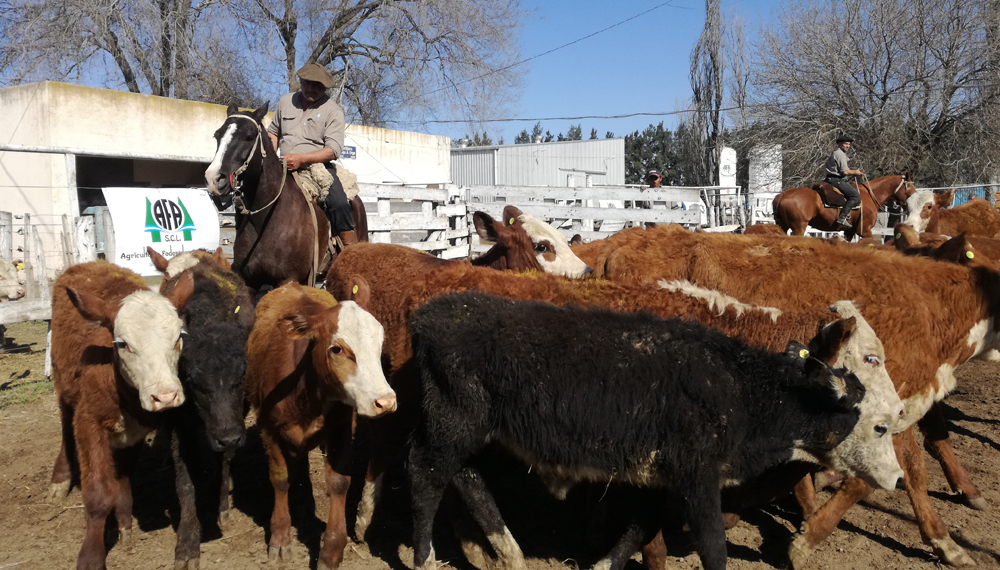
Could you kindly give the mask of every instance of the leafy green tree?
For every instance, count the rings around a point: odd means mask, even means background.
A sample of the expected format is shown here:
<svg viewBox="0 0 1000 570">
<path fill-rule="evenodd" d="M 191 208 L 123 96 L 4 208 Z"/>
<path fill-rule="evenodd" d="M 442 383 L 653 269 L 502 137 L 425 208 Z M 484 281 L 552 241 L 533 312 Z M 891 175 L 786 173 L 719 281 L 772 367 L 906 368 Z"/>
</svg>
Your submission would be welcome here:
<svg viewBox="0 0 1000 570">
<path fill-rule="evenodd" d="M 582 140 L 582 124 L 579 124 L 575 126 L 571 125 L 568 130 L 566 140 Z"/>
<path fill-rule="evenodd" d="M 515 137 L 514 142 L 516 144 L 523 144 L 531 142 L 531 135 L 527 132 L 528 131 L 524 129 Z"/>
<path fill-rule="evenodd" d="M 598 138 L 596 128 L 592 128 L 590 133 L 589 140 L 594 140 Z"/>
<path fill-rule="evenodd" d="M 555 138 L 547 129 L 544 136 L 542 142 L 552 142 Z"/>
</svg>

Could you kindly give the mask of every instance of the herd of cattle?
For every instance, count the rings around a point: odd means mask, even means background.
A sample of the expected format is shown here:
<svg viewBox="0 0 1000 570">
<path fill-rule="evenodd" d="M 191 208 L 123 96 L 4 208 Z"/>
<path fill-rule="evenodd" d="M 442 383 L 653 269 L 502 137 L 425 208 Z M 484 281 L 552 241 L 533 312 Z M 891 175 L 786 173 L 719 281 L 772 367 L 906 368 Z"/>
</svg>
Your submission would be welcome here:
<svg viewBox="0 0 1000 570">
<path fill-rule="evenodd" d="M 77 568 L 105 568 L 105 525 L 113 514 L 121 541 L 129 541 L 133 523 L 129 478 L 143 440 L 156 429 L 170 434 L 180 509 L 174 568 L 199 568 L 201 525 L 229 515 L 229 461 L 244 441 L 247 410 L 255 410 L 275 495 L 267 548 L 270 560 L 288 561 L 292 543 L 289 488 L 309 476 L 308 451 L 323 445 L 330 509 L 316 567 L 338 568 L 348 539 L 345 512 L 356 414 L 373 418 L 371 452 L 354 535 L 364 541 L 389 467 L 405 460 L 412 500 L 415 569 L 435 568 L 432 527 L 446 487 L 454 487 L 505 569 L 522 570 L 525 560 L 477 467 L 476 458 L 497 444 L 527 464 L 557 498 L 577 484 L 620 482 L 638 490 L 626 529 L 597 568 L 618 570 L 640 548 L 650 570 L 665 570 L 663 531 L 687 524 L 705 569 L 726 568 L 726 529 L 737 522 L 739 510 L 794 490 L 807 519 L 788 552 L 796 569 L 833 530 L 848 508 L 875 489 L 906 488 L 923 536 L 942 560 L 953 565 L 973 563 L 928 501 L 925 464 L 913 433 L 914 423 L 924 432 L 926 450 L 942 464 L 951 487 L 974 509 L 987 506 L 949 446 L 939 403 L 955 385 L 954 368 L 1000 343 L 1000 213 L 983 202 L 950 209 L 939 195 L 911 197 L 911 217 L 889 246 L 786 236 L 710 234 L 672 226 L 633 228 L 572 249 L 556 230 L 508 205 L 501 224 L 481 212 L 474 216 L 477 232 L 494 247 L 476 260 L 445 261 L 398 245 L 361 243 L 347 248 L 329 269 L 324 290 L 291 283 L 255 298 L 218 252 L 186 252 L 168 260 L 149 250 L 163 280 L 157 293 L 129 270 L 100 261 L 71 267 L 54 283 L 52 328 L 53 377 L 61 413 L 63 442 L 52 473 L 51 498 L 64 498 L 79 477 L 87 526 Z M 833 499 L 817 506 L 813 473 L 845 477 Z M 976 239 L 920 234 L 924 230 L 980 233 Z M 464 551 L 485 556 L 484 545 L 468 544 Z"/>
</svg>

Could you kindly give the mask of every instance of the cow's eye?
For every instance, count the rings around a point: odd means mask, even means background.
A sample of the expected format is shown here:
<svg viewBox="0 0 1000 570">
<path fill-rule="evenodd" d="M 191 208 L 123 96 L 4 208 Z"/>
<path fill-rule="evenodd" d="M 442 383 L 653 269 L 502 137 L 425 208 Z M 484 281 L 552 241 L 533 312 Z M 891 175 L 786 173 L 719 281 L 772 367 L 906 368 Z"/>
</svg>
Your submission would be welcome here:
<svg viewBox="0 0 1000 570">
<path fill-rule="evenodd" d="M 539 243 L 534 246 L 534 250 L 538 253 L 543 254 L 549 251 L 549 249 L 548 245 L 543 243 Z"/>
<path fill-rule="evenodd" d="M 334 345 L 330 347 L 330 349 L 331 353 L 335 355 L 339 355 L 343 353 L 343 348 L 337 345 Z"/>
<path fill-rule="evenodd" d="M 119 350 L 123 350 L 131 352 L 131 349 L 125 340 L 117 339 L 113 342 L 114 347 Z"/>
<path fill-rule="evenodd" d="M 888 428 L 887 424 L 880 424 L 875 426 L 875 431 L 880 438 L 884 436 L 888 433 Z"/>
<path fill-rule="evenodd" d="M 880 358 L 876 355 L 871 354 L 864 357 L 864 361 L 868 364 L 875 366 L 880 365 Z"/>
</svg>

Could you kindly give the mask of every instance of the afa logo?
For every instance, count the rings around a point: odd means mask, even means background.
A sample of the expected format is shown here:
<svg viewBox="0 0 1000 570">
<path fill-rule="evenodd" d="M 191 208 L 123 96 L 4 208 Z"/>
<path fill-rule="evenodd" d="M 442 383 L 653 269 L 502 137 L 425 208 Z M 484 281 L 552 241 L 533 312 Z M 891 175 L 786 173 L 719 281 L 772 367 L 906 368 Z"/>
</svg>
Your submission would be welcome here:
<svg viewBox="0 0 1000 570">
<path fill-rule="evenodd" d="M 145 232 L 151 232 L 153 244 L 163 241 L 182 241 L 176 234 L 180 232 L 183 237 L 183 241 L 192 241 L 192 231 L 196 230 L 192 219 L 182 201 L 178 198 L 176 202 L 168 199 L 160 199 L 153 202 L 146 198 L 146 213 Z"/>
</svg>

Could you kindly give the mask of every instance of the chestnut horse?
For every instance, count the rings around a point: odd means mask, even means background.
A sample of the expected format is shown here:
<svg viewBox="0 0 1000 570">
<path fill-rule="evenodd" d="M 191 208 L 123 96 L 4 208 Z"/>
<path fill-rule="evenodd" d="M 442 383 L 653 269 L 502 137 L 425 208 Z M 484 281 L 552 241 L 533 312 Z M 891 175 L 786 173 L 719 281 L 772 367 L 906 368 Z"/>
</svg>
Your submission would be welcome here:
<svg viewBox="0 0 1000 570">
<path fill-rule="evenodd" d="M 792 229 L 792 235 L 803 236 L 808 225 L 822 231 L 835 232 L 841 231 L 840 227 L 834 225 L 841 208 L 826 208 L 818 192 L 812 188 L 796 187 L 784 191 L 773 199 L 773 213 L 775 221 L 785 232 Z M 843 230 L 846 239 L 850 241 L 859 233 L 863 239 L 872 237 L 871 230 L 875 223 L 878 212 L 891 198 L 905 208 L 907 198 L 915 192 L 915 187 L 908 171 L 901 175 L 886 176 L 870 181 L 867 188 L 863 184 L 859 189 L 861 197 L 861 209 L 852 211 L 848 219 L 851 228 Z M 857 188 L 858 184 L 851 184 Z"/>
<path fill-rule="evenodd" d="M 256 294 L 289 282 L 311 285 L 310 279 L 319 280 L 330 234 L 329 222 L 317 203 L 306 198 L 290 174 L 286 172 L 271 143 L 262 123 L 268 107 L 267 103 L 250 113 L 241 113 L 235 105 L 229 105 L 225 122 L 214 134 L 217 141 L 217 153 L 205 173 L 208 191 L 219 208 L 224 210 L 231 202 L 236 204 L 236 226 L 237 230 L 232 268 Z M 362 201 L 356 196 L 351 203 L 358 241 L 368 241 L 366 215 Z"/>
</svg>

